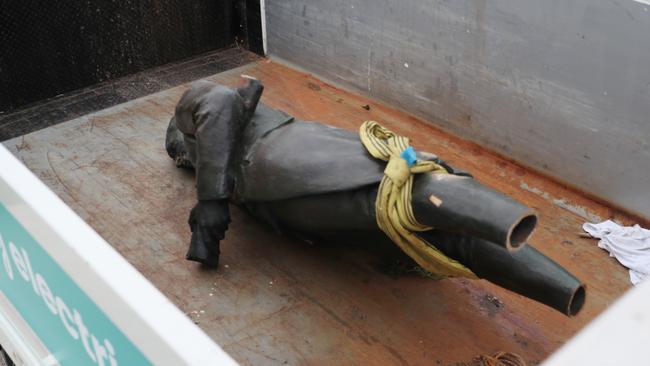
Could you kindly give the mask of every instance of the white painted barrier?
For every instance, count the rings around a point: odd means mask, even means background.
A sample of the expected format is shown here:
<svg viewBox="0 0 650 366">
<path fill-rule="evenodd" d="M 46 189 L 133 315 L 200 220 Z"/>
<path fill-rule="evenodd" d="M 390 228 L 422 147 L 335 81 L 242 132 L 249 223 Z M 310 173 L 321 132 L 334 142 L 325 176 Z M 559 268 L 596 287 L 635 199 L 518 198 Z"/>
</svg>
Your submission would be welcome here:
<svg viewBox="0 0 650 366">
<path fill-rule="evenodd" d="M 544 366 L 582 365 L 599 366 L 650 365 L 650 280 L 645 282 L 631 289 L 599 316 L 585 327 L 572 339 L 544 362 Z"/>
<path fill-rule="evenodd" d="M 234 361 L 37 178 L 0 144 L 0 343 L 18 365 L 148 365 L 235 365 Z"/>
</svg>

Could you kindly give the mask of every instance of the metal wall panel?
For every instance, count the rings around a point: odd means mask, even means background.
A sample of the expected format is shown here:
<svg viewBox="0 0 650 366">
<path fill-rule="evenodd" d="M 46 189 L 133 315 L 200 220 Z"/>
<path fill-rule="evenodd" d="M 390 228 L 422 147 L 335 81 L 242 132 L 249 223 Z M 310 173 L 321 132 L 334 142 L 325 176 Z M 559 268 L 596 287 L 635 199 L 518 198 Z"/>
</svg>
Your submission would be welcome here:
<svg viewBox="0 0 650 366">
<path fill-rule="evenodd" d="M 449 1 L 427 0 L 395 1 L 358 0 L 340 1 L 292 0 L 266 0 L 268 53 L 323 77 L 409 111 L 453 132 L 482 144 L 523 163 L 636 213 L 650 217 L 650 36 L 650 6 L 636 1 L 604 0 L 551 1 L 461 0 Z"/>
</svg>

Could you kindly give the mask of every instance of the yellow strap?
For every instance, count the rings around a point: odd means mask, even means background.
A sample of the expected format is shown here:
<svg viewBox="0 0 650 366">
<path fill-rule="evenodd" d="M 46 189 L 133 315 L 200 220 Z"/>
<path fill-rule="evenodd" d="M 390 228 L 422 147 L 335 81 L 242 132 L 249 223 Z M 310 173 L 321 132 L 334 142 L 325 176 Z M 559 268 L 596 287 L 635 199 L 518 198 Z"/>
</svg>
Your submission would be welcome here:
<svg viewBox="0 0 650 366">
<path fill-rule="evenodd" d="M 360 128 L 360 137 L 363 144 L 370 154 L 374 157 L 388 162 L 385 169 L 383 178 L 380 184 L 376 201 L 376 218 L 379 226 L 392 240 L 396 244 L 420 266 L 431 273 L 447 277 L 457 277 L 478 278 L 473 272 L 458 262 L 448 257 L 414 233 L 433 229 L 417 222 L 412 210 L 411 201 L 411 195 L 413 180 L 413 174 L 431 172 L 438 174 L 448 174 L 447 169 L 432 161 L 417 161 L 409 168 L 407 161 L 399 155 L 409 146 L 408 138 L 397 135 L 373 121 L 365 121 Z"/>
</svg>

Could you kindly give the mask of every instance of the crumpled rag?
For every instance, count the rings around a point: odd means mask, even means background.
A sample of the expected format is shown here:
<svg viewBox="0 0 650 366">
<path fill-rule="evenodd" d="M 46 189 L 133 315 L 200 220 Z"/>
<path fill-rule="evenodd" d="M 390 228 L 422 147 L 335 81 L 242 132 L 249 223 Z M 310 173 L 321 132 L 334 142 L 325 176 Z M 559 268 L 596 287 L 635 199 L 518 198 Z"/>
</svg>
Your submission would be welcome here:
<svg viewBox="0 0 650 366">
<path fill-rule="evenodd" d="M 634 286 L 650 276 L 650 230 L 645 229 L 637 225 L 630 227 L 622 226 L 610 220 L 599 223 L 585 223 L 582 228 L 592 236 L 600 239 L 597 246 L 609 252 L 610 256 L 614 257 L 622 264 L 629 269 L 630 280 Z"/>
</svg>

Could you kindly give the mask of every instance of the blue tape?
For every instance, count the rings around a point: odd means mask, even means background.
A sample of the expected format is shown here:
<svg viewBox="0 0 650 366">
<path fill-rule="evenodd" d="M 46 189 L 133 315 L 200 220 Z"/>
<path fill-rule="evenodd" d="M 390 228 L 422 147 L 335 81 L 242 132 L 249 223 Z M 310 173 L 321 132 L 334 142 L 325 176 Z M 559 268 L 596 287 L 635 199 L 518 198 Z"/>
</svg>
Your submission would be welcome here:
<svg viewBox="0 0 650 366">
<path fill-rule="evenodd" d="M 417 161 L 416 152 L 411 146 L 408 146 L 400 155 L 400 157 L 404 159 L 407 163 L 409 167 L 412 167 L 416 162 Z"/>
</svg>

